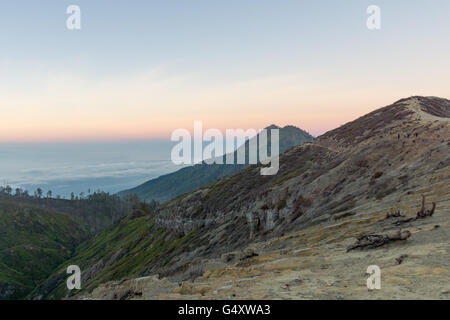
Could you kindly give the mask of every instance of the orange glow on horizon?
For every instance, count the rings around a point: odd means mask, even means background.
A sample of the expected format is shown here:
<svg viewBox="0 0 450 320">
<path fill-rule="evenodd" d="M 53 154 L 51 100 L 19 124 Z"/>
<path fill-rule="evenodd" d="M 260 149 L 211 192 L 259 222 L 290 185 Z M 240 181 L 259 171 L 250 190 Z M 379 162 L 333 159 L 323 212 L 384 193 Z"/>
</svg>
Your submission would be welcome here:
<svg viewBox="0 0 450 320">
<path fill-rule="evenodd" d="M 155 77 L 152 72 L 107 79 L 102 82 L 79 76 L 27 79 L 29 87 L 34 87 L 30 92 L 16 88 L 0 91 L 0 105 L 4 106 L 0 120 L 0 142 L 43 142 L 100 141 L 158 139 L 170 139 L 171 132 L 181 127 L 192 131 L 194 120 L 203 121 L 204 129 L 216 128 L 224 132 L 226 128 L 262 129 L 272 124 L 280 126 L 293 125 L 317 136 L 366 114 L 371 111 L 412 95 L 432 95 L 450 97 L 448 86 L 431 84 L 413 92 L 408 87 L 420 87 L 409 83 L 387 82 L 374 88 L 361 81 L 329 80 L 321 85 L 311 84 L 307 76 L 290 75 L 238 81 L 213 85 L 200 81 L 193 76 L 167 78 Z"/>
</svg>

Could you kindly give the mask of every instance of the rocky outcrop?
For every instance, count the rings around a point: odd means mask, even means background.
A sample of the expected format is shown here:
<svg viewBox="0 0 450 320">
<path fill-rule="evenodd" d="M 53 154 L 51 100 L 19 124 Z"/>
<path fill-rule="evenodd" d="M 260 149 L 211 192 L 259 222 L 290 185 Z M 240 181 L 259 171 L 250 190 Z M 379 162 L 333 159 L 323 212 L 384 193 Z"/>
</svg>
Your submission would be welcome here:
<svg viewBox="0 0 450 320">
<path fill-rule="evenodd" d="M 408 239 L 402 241 L 394 222 L 405 218 L 399 216 L 386 219 L 386 211 L 398 210 L 407 217 L 413 217 L 420 208 L 420 193 L 411 193 L 391 201 L 379 201 L 376 206 L 369 202 L 359 207 L 359 213 L 339 216 L 319 224 L 260 242 L 250 244 L 247 248 L 223 254 L 220 262 L 214 259 L 203 260 L 199 263 L 205 270 L 193 280 L 180 281 L 152 278 L 136 291 L 134 279 L 102 285 L 101 289 L 78 297 L 84 299 L 286 299 L 444 299 L 449 300 L 450 265 L 448 259 L 450 248 L 450 190 L 444 180 L 434 184 L 422 187 L 421 191 L 428 195 L 431 201 L 437 201 L 435 214 L 425 219 L 417 219 L 402 226 L 403 237 Z M 359 239 L 368 239 L 372 235 L 381 235 L 398 240 L 374 247 L 364 247 L 347 252 L 346 248 Z M 381 270 L 381 290 L 368 290 L 366 283 L 369 276 L 366 272 L 369 265 L 378 265 Z M 429 178 L 439 178 L 438 173 Z"/>
</svg>

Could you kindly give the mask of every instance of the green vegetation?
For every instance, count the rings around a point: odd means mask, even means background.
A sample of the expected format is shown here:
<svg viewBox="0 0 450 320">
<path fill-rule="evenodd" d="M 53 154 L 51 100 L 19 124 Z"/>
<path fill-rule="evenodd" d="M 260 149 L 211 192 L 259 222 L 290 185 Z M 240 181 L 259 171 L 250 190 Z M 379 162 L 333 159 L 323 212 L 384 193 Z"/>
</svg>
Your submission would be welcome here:
<svg viewBox="0 0 450 320">
<path fill-rule="evenodd" d="M 52 271 L 61 263 L 70 256 L 75 247 L 84 238 L 86 234 L 78 224 L 65 213 L 50 212 L 31 206 L 26 206 L 6 201 L 0 201 L 0 299 L 17 299 L 22 298 L 38 284 L 43 282 Z"/>
<path fill-rule="evenodd" d="M 123 191 L 119 193 L 120 197 L 132 194 L 136 194 L 140 199 L 148 201 L 152 200 L 156 200 L 160 202 L 165 202 L 175 198 L 185 193 L 189 192 L 206 185 L 221 178 L 235 173 L 247 167 L 249 162 L 246 160 L 246 164 L 199 164 L 181 169 L 173 173 L 162 176 L 156 179 L 151 180 L 133 189 Z M 306 132 L 293 126 L 287 126 L 282 128 L 272 125 L 267 129 L 279 128 L 280 138 L 279 152 L 281 153 L 295 146 L 311 141 L 314 138 Z M 268 134 L 268 148 L 270 151 L 271 137 Z M 248 141 L 246 144 L 246 159 L 248 160 Z M 234 153 L 235 161 L 237 158 L 237 152 Z"/>
<path fill-rule="evenodd" d="M 84 199 L 70 200 L 41 198 L 42 192 L 37 189 L 35 197 L 29 196 L 27 192 L 16 190 L 16 194 L 12 196 L 11 187 L 6 186 L 0 189 L 0 299 L 20 299 L 25 297 L 38 285 L 44 283 L 48 276 L 62 263 L 72 256 L 77 245 L 120 220 L 123 217 L 129 215 L 134 207 L 136 207 L 137 199 L 130 197 L 122 200 L 117 196 L 112 196 L 105 193 L 95 193 Z M 140 214 L 138 209 L 135 214 Z"/>
<path fill-rule="evenodd" d="M 0 188 L 0 299 L 38 298 L 57 299 L 75 294 L 66 289 L 66 270 L 68 265 L 79 265 L 82 271 L 82 290 L 92 290 L 100 284 L 108 281 L 119 280 L 128 277 L 138 277 L 154 273 L 169 274 L 173 268 L 178 268 L 173 258 L 199 245 L 201 233 L 193 233 L 182 235 L 157 226 L 153 216 L 153 209 L 158 204 L 154 201 L 150 204 L 140 203 L 138 196 L 145 200 L 166 201 L 177 197 L 182 198 L 184 194 L 205 185 L 211 188 L 208 195 L 212 202 L 230 187 L 237 184 L 238 175 L 216 182 L 216 180 L 246 168 L 248 164 L 234 165 L 213 165 L 199 164 L 153 180 L 133 190 L 122 193 L 121 197 L 100 192 L 76 195 L 72 193 L 71 200 L 53 198 L 50 190 L 45 192 L 39 187 L 31 197 L 28 192 L 17 189 L 14 195 L 11 187 Z M 280 130 L 280 152 L 312 139 L 310 135 L 296 127 L 285 127 Z M 286 206 L 286 201 L 282 201 L 275 206 L 280 210 Z M 206 252 L 214 250 L 214 244 L 204 248 Z M 262 177 L 257 176 L 255 183 Z"/>
<path fill-rule="evenodd" d="M 191 233 L 184 236 L 178 236 L 162 228 L 158 228 L 155 224 L 151 210 L 146 209 L 147 215 L 134 219 L 125 218 L 123 221 L 80 245 L 72 257 L 59 266 L 58 271 L 52 275 L 48 281 L 52 283 L 56 280 L 57 284 L 54 288 L 38 287 L 32 295 L 39 295 L 47 299 L 59 299 L 74 293 L 67 290 L 64 279 L 65 270 L 69 264 L 79 265 L 82 271 L 86 275 L 83 279 L 82 290 L 92 290 L 101 283 L 109 281 L 120 280 L 127 277 L 137 277 L 150 274 L 154 270 L 171 265 L 172 258 L 183 251 L 196 237 L 196 233 Z"/>
<path fill-rule="evenodd" d="M 122 196 L 131 194 L 135 194 L 141 199 L 149 201 L 153 199 L 161 202 L 165 202 L 185 193 L 192 191 L 213 181 L 236 172 L 246 167 L 243 165 L 225 165 L 214 164 L 210 165 L 204 164 L 198 164 L 190 167 L 183 168 L 175 172 L 149 181 L 138 187 L 119 193 Z"/>
</svg>

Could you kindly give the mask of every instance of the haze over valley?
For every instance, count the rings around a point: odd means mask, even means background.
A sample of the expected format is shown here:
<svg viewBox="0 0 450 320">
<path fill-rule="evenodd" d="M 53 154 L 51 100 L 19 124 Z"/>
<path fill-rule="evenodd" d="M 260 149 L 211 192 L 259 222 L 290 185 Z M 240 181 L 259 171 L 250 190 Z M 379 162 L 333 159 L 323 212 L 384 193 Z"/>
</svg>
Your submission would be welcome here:
<svg viewBox="0 0 450 320">
<path fill-rule="evenodd" d="M 175 171 L 181 167 L 173 164 L 170 158 L 170 151 L 173 145 L 170 141 L 133 141 L 129 142 L 77 143 L 50 143 L 28 144 L 20 143 L 0 144 L 0 177 L 2 185 L 8 185 L 25 189 L 31 194 L 38 188 L 42 188 L 45 194 L 50 189 L 54 197 L 58 195 L 65 198 L 70 198 L 72 191 L 78 196 L 82 191 L 84 195 L 98 190 L 113 193 L 136 186 L 152 178 Z"/>
</svg>

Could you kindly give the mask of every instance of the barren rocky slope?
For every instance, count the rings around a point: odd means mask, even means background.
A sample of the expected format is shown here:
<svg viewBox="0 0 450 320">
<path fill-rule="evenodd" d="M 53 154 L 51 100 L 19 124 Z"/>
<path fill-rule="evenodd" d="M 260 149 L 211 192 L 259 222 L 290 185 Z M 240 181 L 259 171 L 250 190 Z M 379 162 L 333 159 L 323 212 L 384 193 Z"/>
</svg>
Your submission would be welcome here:
<svg viewBox="0 0 450 320">
<path fill-rule="evenodd" d="M 155 218 L 163 226 L 183 234 L 196 230 L 211 230 L 203 236 L 204 244 L 178 260 L 179 270 L 167 278 L 150 277 L 99 286 L 88 298 L 131 298 L 146 299 L 169 298 L 177 299 L 226 298 L 284 299 L 405 298 L 438 298 L 449 299 L 450 279 L 450 187 L 450 134 L 449 130 L 450 100 L 431 97 L 412 97 L 375 111 L 328 133 L 310 143 L 291 150 L 281 156 L 281 169 L 278 175 L 271 177 L 260 176 L 256 167 L 252 167 L 232 176 L 219 181 L 166 205 Z M 412 234 L 407 240 L 392 242 L 374 249 L 346 250 L 360 236 L 367 234 L 391 234 L 405 229 Z M 374 263 L 382 269 L 382 290 L 369 291 L 366 286 L 366 268 Z M 407 217 L 413 217 L 420 211 L 422 195 L 426 196 L 426 209 L 431 210 L 431 201 L 437 205 L 432 216 L 401 223 Z M 191 281 L 175 283 L 192 269 L 200 269 L 201 276 Z M 397 213 L 392 217 L 386 218 L 388 213 Z"/>
<path fill-rule="evenodd" d="M 92 261 L 85 265 L 88 285 L 77 297 L 98 299 L 219 298 L 448 298 L 449 267 L 450 163 L 450 100 L 432 97 L 410 97 L 380 109 L 327 133 L 311 142 L 285 152 L 280 158 L 280 170 L 276 176 L 260 176 L 258 166 L 252 166 L 165 204 L 152 219 L 157 227 L 180 240 L 162 265 L 152 262 L 128 276 L 151 276 L 137 279 L 106 283 L 98 274 L 107 272 L 109 280 L 126 278 L 111 276 L 124 261 L 102 261 L 109 269 L 94 269 Z M 346 251 L 348 247 L 364 234 L 379 235 L 394 234 L 400 230 L 411 232 L 409 239 L 390 242 L 377 248 Z M 372 264 L 380 265 L 382 272 L 382 290 L 368 292 L 366 285 L 366 268 Z M 400 215 L 413 217 L 420 211 L 422 195 L 426 196 L 426 209 L 430 211 L 433 201 L 436 205 L 433 216 L 425 216 L 396 226 L 396 222 L 407 218 L 401 216 L 386 218 L 387 213 L 400 211 Z M 154 249 L 150 246 L 133 255 L 138 256 Z M 115 238 L 114 246 L 120 244 L 120 238 Z"/>
<path fill-rule="evenodd" d="M 156 276 L 107 283 L 98 287 L 92 293 L 79 297 L 83 299 L 446 299 L 450 299 L 450 268 L 449 264 L 450 236 L 450 227 L 448 223 L 450 214 L 449 191 L 434 195 L 434 199 L 445 197 L 446 201 L 441 201 L 435 216 L 427 220 L 418 221 L 404 226 L 404 230 L 408 230 L 413 234 L 407 241 L 389 244 L 374 250 L 354 251 L 347 253 L 346 248 L 355 242 L 354 236 L 363 233 L 383 233 L 397 229 L 392 224 L 395 220 L 385 220 L 387 206 L 383 206 L 379 209 L 365 208 L 369 214 L 351 216 L 328 222 L 266 241 L 253 244 L 242 252 L 238 252 L 237 256 L 249 257 L 245 259 L 224 263 L 229 255 L 224 255 L 222 260 L 207 260 L 203 262 L 211 267 L 195 280 L 177 283 L 166 278 L 160 279 Z M 381 269 L 381 290 L 367 290 L 366 281 L 369 276 L 366 272 L 368 265 L 378 265 Z M 419 205 L 415 209 L 409 204 L 418 198 L 413 194 L 394 205 L 409 213 L 419 209 Z M 258 256 L 245 255 L 246 251 L 258 253 Z"/>
<path fill-rule="evenodd" d="M 429 187 L 436 183 L 448 183 L 449 149 L 449 120 L 450 100 L 435 98 L 413 97 L 375 111 L 328 133 L 311 142 L 294 148 L 280 156 L 280 171 L 275 176 L 260 176 L 258 166 L 253 166 L 234 175 L 227 177 L 169 203 L 162 208 L 156 218 L 160 225 L 183 234 L 202 228 L 215 230 L 194 256 L 199 256 L 210 248 L 214 249 L 240 247 L 251 242 L 263 240 L 291 231 L 305 228 L 317 223 L 337 219 L 345 215 L 361 214 L 361 206 L 371 206 L 375 209 L 388 202 L 387 197 L 399 199 L 424 187 Z"/>
</svg>

